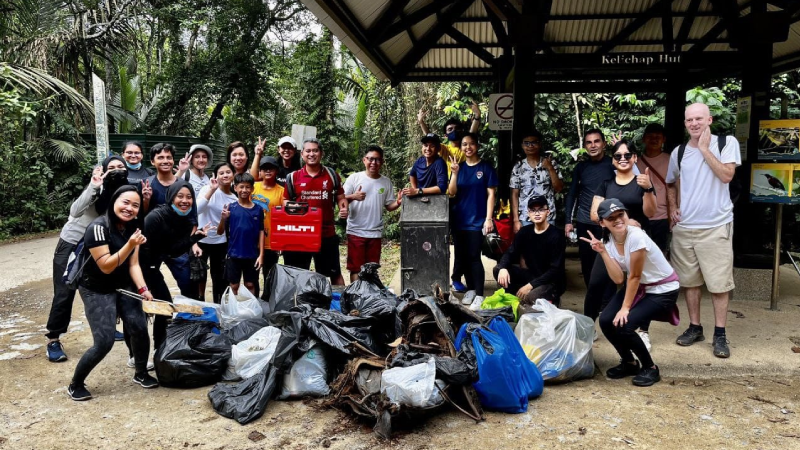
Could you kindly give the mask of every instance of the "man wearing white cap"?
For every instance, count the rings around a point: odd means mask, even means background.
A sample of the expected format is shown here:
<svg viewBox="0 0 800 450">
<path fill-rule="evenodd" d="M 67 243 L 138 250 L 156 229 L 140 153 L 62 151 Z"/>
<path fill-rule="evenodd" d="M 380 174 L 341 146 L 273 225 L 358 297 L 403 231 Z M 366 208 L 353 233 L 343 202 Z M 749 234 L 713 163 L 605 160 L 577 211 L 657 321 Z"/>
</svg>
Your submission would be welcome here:
<svg viewBox="0 0 800 450">
<path fill-rule="evenodd" d="M 284 136 L 278 140 L 277 146 L 277 150 L 279 162 L 278 173 L 276 179 L 277 183 L 281 186 L 285 186 L 286 175 L 301 168 L 301 161 L 299 153 L 297 151 L 297 142 L 290 136 Z M 256 181 L 261 181 L 259 162 L 263 155 L 266 142 L 259 137 L 258 142 L 255 148 L 255 157 L 250 172 Z"/>
</svg>

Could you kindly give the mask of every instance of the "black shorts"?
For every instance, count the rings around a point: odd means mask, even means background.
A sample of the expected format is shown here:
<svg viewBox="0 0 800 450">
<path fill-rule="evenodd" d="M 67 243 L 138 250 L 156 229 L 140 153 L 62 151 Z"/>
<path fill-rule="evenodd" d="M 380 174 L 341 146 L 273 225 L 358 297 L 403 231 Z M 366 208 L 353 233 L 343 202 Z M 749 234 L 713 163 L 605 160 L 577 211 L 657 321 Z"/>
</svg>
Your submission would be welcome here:
<svg viewBox="0 0 800 450">
<path fill-rule="evenodd" d="M 259 272 L 255 267 L 256 259 L 238 258 L 233 258 L 230 257 L 226 258 L 225 275 L 229 283 L 234 284 L 240 283 L 243 277 L 245 283 L 257 283 L 258 281 Z"/>
<path fill-rule="evenodd" d="M 315 271 L 327 277 L 335 277 L 341 274 L 339 247 L 339 238 L 335 234 L 334 236 L 322 238 L 320 251 L 316 253 L 300 252 L 284 252 L 284 264 L 290 266 L 309 270 L 312 258 L 313 258 L 315 266 Z"/>
</svg>

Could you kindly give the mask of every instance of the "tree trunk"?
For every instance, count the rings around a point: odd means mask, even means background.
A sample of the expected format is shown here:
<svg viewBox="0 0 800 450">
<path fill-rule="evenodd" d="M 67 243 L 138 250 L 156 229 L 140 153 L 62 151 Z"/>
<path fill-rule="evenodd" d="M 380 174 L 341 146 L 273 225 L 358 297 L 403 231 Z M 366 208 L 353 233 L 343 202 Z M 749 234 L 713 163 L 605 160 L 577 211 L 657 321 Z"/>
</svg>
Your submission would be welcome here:
<svg viewBox="0 0 800 450">
<path fill-rule="evenodd" d="M 579 148 L 583 146 L 583 133 L 581 125 L 580 110 L 579 105 L 577 99 L 577 94 L 573 93 L 572 98 L 573 106 L 575 111 L 575 115 L 577 134 L 579 140 L 578 147 Z"/>
</svg>

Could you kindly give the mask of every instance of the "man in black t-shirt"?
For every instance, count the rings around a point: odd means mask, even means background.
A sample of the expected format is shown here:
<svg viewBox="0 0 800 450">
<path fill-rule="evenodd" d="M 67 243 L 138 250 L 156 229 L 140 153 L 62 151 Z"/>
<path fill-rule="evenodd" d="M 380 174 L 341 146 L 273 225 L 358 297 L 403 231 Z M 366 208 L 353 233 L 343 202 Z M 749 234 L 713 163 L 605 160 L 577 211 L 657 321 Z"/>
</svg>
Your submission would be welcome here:
<svg viewBox="0 0 800 450">
<path fill-rule="evenodd" d="M 510 293 L 515 294 L 520 300 L 520 307 L 533 305 L 538 298 L 543 298 L 557 305 L 560 303 L 560 297 L 565 288 L 565 236 L 563 231 L 548 223 L 549 206 L 545 196 L 535 196 L 528 201 L 528 216 L 532 224 L 522 227 L 516 235 L 513 242 L 494 269 L 493 274 L 498 283 Z"/>
</svg>

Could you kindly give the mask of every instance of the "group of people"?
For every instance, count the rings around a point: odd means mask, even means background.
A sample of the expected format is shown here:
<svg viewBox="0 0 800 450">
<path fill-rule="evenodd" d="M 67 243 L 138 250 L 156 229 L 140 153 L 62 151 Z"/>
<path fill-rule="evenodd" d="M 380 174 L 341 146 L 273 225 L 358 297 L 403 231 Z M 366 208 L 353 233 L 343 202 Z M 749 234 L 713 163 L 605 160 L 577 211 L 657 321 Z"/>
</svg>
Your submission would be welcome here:
<svg viewBox="0 0 800 450">
<path fill-rule="evenodd" d="M 485 276 L 480 253 L 485 234 L 493 231 L 498 176 L 493 166 L 479 157 L 478 110 L 468 132 L 458 120 L 445 123 L 446 142 L 429 131 L 420 112 L 422 154 L 409 171 L 409 186 L 395 191 L 391 181 L 381 174 L 385 154 L 379 146 L 368 146 L 363 157 L 364 170 L 350 175 L 344 183 L 334 169 L 323 165 L 324 149 L 318 139 L 306 139 L 300 146 L 288 135 L 278 140 L 276 156 L 266 155 L 266 142 L 259 137 L 252 162 L 243 142 L 228 145 L 226 161 L 208 170 L 214 151 L 197 143 L 178 161 L 173 145 L 158 143 L 147 151 L 153 170 L 144 167 L 145 148 L 137 142 L 126 142 L 118 155 L 111 155 L 93 171 L 89 185 L 71 207 L 53 259 L 54 298 L 47 326 L 47 356 L 51 362 L 67 360 L 59 337 L 68 330 L 75 290 L 62 279 L 71 259 L 84 254 L 85 263 L 77 283 L 95 343 L 79 361 L 67 392 L 75 400 L 91 399 L 85 379 L 110 350 L 115 340 L 124 340 L 129 348 L 129 366 L 135 369 L 133 381 L 149 389 L 159 384 L 148 372 L 149 339 L 145 316 L 137 300 L 118 293 L 117 289 L 132 289 L 145 299 L 172 299 L 160 268 L 166 265 L 184 296 L 204 300 L 210 270 L 212 301 L 219 302 L 228 287 L 235 295 L 242 286 L 257 296 L 261 283 L 266 297 L 269 270 L 279 261 L 280 253 L 270 248 L 270 216 L 275 207 L 301 201 L 322 211 L 322 245 L 317 253 L 282 252 L 285 265 L 308 269 L 311 263 L 335 285 L 344 285 L 334 215 L 347 220 L 347 271 L 352 282 L 365 262 L 379 262 L 385 212 L 397 209 L 405 197 L 442 194 L 451 196 L 451 227 L 456 256 L 451 278 L 455 290 L 475 290 L 474 307 L 483 301 Z M 691 326 L 676 340 L 683 346 L 705 339 L 700 320 L 700 286 L 706 284 L 714 302 L 715 322 L 713 349 L 715 356 L 729 357 L 724 318 L 732 282 L 732 204 L 727 187 L 740 160 L 737 140 L 729 138 L 722 149 L 708 128 L 713 120 L 706 105 L 694 104 L 686 109 L 686 127 L 691 138 L 681 152 L 663 153 L 664 129 L 653 123 L 644 132 L 645 152 L 639 156 L 632 142 L 615 138 L 611 157 L 606 155 L 606 137 L 597 129 L 586 131 L 584 145 L 588 158 L 576 165 L 567 196 L 564 231 L 556 228 L 555 194 L 564 188 L 558 166 L 544 151 L 541 132 L 525 132 L 520 144 L 525 156 L 512 167 L 510 214 L 515 236 L 492 273 L 500 285 L 518 296 L 524 310 L 541 297 L 557 304 L 565 289 L 564 255 L 567 240 L 577 233 L 582 272 L 587 288 L 583 314 L 599 321 L 601 329 L 620 354 L 621 364 L 606 373 L 611 379 L 634 375 L 634 384 L 647 386 L 661 379 L 649 352 L 649 324 L 653 319 L 676 323 L 678 287 L 685 288 Z M 153 327 L 153 343 L 156 349 L 166 338 L 167 318 L 157 315 Z M 123 321 L 123 334 L 116 330 L 117 317 Z M 671 263 L 666 258 L 671 234 Z"/>
</svg>

